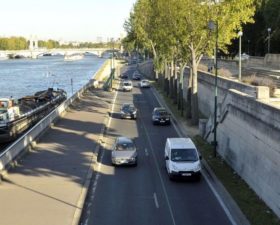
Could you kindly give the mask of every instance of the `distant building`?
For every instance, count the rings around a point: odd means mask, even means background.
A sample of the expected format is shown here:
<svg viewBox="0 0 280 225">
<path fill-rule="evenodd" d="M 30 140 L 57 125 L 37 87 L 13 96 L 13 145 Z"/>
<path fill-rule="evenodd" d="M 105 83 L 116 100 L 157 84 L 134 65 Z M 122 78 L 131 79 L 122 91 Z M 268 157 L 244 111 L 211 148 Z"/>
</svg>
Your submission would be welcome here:
<svg viewBox="0 0 280 225">
<path fill-rule="evenodd" d="M 103 43 L 103 38 L 100 36 L 96 38 L 96 43 Z"/>
</svg>

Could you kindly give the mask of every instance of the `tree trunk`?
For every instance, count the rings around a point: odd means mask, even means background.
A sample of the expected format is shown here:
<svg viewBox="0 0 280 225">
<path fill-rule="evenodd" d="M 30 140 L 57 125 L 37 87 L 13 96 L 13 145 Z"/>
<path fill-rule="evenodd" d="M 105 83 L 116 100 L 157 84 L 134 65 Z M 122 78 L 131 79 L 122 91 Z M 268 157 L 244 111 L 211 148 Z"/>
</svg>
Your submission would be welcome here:
<svg viewBox="0 0 280 225">
<path fill-rule="evenodd" d="M 198 94 L 197 77 L 197 66 L 195 61 L 193 59 L 192 72 L 192 90 L 191 101 L 191 105 L 192 123 L 193 125 L 197 125 L 198 123 L 199 118 L 198 103 Z"/>
<path fill-rule="evenodd" d="M 192 106 L 191 101 L 192 103 L 191 99 L 192 100 L 191 96 L 192 94 L 191 89 L 192 91 L 192 81 L 193 77 L 192 74 L 192 70 L 190 67 L 189 72 L 189 77 L 187 91 L 187 100 L 186 104 L 187 102 L 186 113 L 186 118 L 188 119 L 192 118 L 192 114 L 191 110 Z"/>
<path fill-rule="evenodd" d="M 167 96 L 169 96 L 169 74 L 167 73 L 169 73 L 168 69 L 168 65 L 166 61 L 165 64 L 165 85 L 164 89 Z"/>
<path fill-rule="evenodd" d="M 178 101 L 178 80 L 177 67 L 175 62 L 174 71 L 174 89 L 173 87 L 174 91 L 173 100 L 174 100 L 174 104 L 177 104 L 178 103 L 177 99 Z"/>
<path fill-rule="evenodd" d="M 157 82 L 159 78 L 159 73 L 156 69 L 155 71 L 155 81 Z"/>
<path fill-rule="evenodd" d="M 177 109 L 180 110 L 181 108 L 181 92 L 182 86 L 181 88 L 181 83 L 178 83 L 178 87 L 177 102 Z"/>
<path fill-rule="evenodd" d="M 183 64 L 181 64 L 180 69 L 179 85 L 178 104 L 179 102 L 178 106 L 178 110 L 179 109 L 183 110 L 183 103 L 184 105 L 183 97 L 184 81 L 184 73 L 186 65 L 185 63 Z M 183 111 L 182 112 L 183 114 Z"/>
</svg>

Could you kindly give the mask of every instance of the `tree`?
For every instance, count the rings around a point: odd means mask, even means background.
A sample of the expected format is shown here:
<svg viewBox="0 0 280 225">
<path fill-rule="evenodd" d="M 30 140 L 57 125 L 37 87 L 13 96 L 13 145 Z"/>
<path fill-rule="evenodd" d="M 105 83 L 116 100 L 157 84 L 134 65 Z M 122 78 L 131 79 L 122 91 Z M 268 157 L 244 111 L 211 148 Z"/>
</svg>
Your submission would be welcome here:
<svg viewBox="0 0 280 225">
<path fill-rule="evenodd" d="M 237 37 L 237 32 L 242 29 L 242 25 L 253 21 L 252 17 L 255 11 L 254 0 L 225 0 L 218 4 L 214 4 L 214 1 L 208 0 L 146 0 L 138 0 L 135 4 L 133 11 L 130 16 L 127 31 L 130 36 L 130 40 L 145 47 L 152 49 L 154 56 L 154 63 L 156 71 L 159 72 L 165 67 L 166 77 L 169 83 L 166 87 L 168 94 L 171 87 L 173 74 L 168 71 L 168 65 L 172 67 L 175 62 L 180 62 L 181 68 L 184 68 L 187 63 L 191 70 L 191 80 L 190 84 L 191 94 L 191 115 L 193 124 L 198 124 L 198 103 L 197 72 L 198 66 L 203 55 L 211 54 L 214 48 L 216 33 L 217 31 L 219 35 L 219 48 L 227 53 L 227 47 L 231 42 L 231 40 Z M 213 20 L 216 25 L 216 30 L 212 32 L 208 27 L 208 23 Z M 172 90 L 171 91 L 171 97 L 173 97 Z"/>
<path fill-rule="evenodd" d="M 209 21 L 214 21 L 216 28 L 215 32 L 218 32 L 219 40 L 218 38 L 219 48 L 226 52 L 227 52 L 227 45 L 230 44 L 232 39 L 237 37 L 237 31 L 242 29 L 242 24 L 249 22 L 253 22 L 252 17 L 254 13 L 254 9 L 253 0 L 226 0 L 218 4 L 211 4 L 212 1 L 205 2 L 202 5 L 200 1 L 187 0 L 188 4 L 191 9 L 186 20 L 186 28 L 189 36 L 187 45 L 191 56 L 191 62 L 190 66 L 192 71 L 192 120 L 193 124 L 198 124 L 198 116 L 197 69 L 203 54 L 210 54 L 214 46 L 216 34 L 212 36 L 208 27 Z"/>
</svg>

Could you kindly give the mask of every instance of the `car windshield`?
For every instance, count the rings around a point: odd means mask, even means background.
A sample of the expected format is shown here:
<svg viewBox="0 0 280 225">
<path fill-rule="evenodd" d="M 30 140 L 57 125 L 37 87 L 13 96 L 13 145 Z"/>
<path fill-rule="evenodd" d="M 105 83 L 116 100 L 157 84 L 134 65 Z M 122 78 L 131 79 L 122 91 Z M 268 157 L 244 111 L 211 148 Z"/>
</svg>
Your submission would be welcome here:
<svg viewBox="0 0 280 225">
<path fill-rule="evenodd" d="M 163 111 L 156 111 L 155 114 L 161 116 L 167 116 L 168 115 L 167 111 L 161 110 Z"/>
<path fill-rule="evenodd" d="M 122 84 L 125 86 L 131 86 L 133 84 L 127 82 L 127 83 Z"/>
<path fill-rule="evenodd" d="M 171 154 L 171 161 L 179 162 L 182 161 L 191 161 L 193 162 L 198 160 L 198 157 L 195 149 L 172 149 Z"/>
<path fill-rule="evenodd" d="M 122 143 L 118 143 L 116 146 L 116 151 L 134 151 L 135 149 L 135 147 L 133 143 L 131 142 L 124 142 Z"/>
<path fill-rule="evenodd" d="M 135 109 L 135 107 L 131 105 L 124 105 L 122 108 L 123 110 L 128 111 L 134 111 Z"/>
</svg>

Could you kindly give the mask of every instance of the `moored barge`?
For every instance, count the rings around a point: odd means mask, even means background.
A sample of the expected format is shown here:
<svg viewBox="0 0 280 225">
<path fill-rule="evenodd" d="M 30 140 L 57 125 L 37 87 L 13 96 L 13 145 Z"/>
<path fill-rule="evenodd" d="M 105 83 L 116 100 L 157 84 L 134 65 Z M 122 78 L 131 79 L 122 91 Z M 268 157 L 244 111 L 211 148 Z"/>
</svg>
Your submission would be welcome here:
<svg viewBox="0 0 280 225">
<path fill-rule="evenodd" d="M 66 92 L 61 89 L 54 90 L 53 88 L 49 88 L 49 89 L 37 92 L 32 96 L 26 96 L 19 99 L 9 98 L 0 98 L 0 143 L 6 143 L 14 140 L 21 134 L 28 129 L 36 124 L 40 120 L 50 113 L 50 112 L 64 101 L 67 97 Z"/>
</svg>

